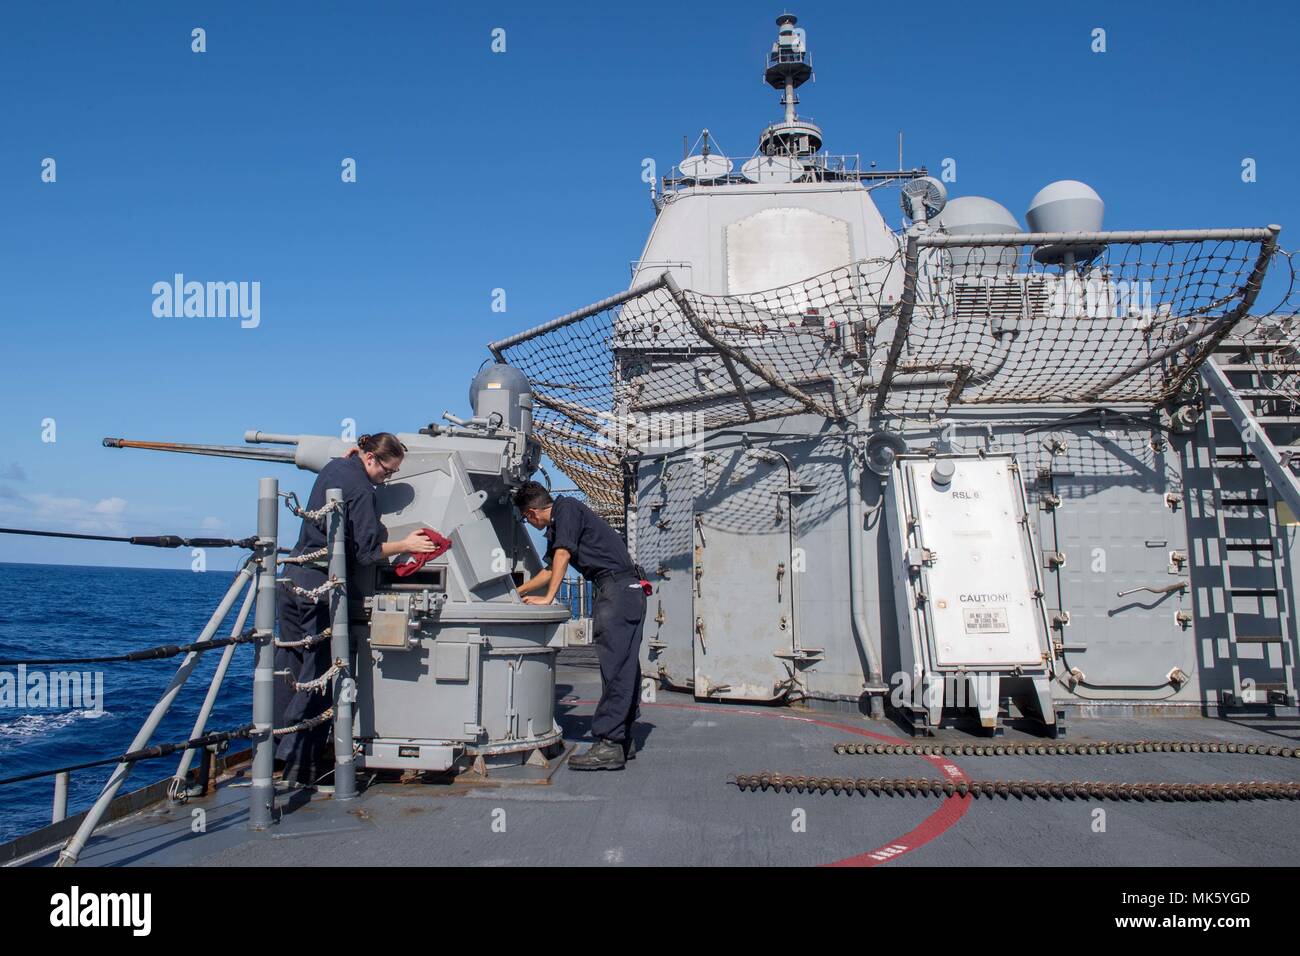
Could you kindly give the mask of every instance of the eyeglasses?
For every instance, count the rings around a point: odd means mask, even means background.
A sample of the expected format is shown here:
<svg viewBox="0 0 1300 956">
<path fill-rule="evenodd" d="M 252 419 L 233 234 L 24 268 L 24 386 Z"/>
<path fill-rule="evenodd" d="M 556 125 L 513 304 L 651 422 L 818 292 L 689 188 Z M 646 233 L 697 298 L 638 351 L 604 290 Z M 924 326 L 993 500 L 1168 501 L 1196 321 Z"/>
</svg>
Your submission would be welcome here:
<svg viewBox="0 0 1300 956">
<path fill-rule="evenodd" d="M 385 479 L 390 478 L 398 473 L 400 469 L 400 460 L 397 466 L 391 467 L 385 463 L 372 453 L 372 457 L 376 465 L 383 471 Z"/>
</svg>

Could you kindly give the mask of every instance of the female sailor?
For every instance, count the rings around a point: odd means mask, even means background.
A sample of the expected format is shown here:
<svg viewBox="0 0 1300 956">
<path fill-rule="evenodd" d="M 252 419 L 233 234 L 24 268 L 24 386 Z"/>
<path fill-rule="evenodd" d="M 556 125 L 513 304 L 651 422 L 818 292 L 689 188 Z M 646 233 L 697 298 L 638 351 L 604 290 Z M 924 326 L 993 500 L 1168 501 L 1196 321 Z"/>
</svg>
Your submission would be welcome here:
<svg viewBox="0 0 1300 956">
<path fill-rule="evenodd" d="M 387 528 L 380 522 L 376 488 L 398 472 L 407 449 L 393 434 L 384 432 L 362 436 L 345 456 L 330 460 L 318 474 L 305 509 L 312 513 L 326 506 L 326 491 L 338 487 L 346 505 L 345 541 L 349 619 L 364 622 L 364 597 L 373 591 L 373 572 L 379 562 L 401 553 L 421 554 L 434 550 L 434 543 L 418 531 L 397 542 L 387 542 Z M 287 563 L 278 595 L 279 645 L 276 650 L 275 670 L 288 673 L 298 688 L 283 680 L 276 683 L 276 727 L 287 727 L 322 714 L 332 702 L 327 688 L 301 688 L 325 674 L 332 664 L 329 636 L 330 606 L 328 591 L 314 597 L 303 595 L 327 583 L 328 555 L 302 563 Z M 283 780 L 291 787 L 312 786 L 333 770 L 330 724 L 326 722 L 307 730 L 280 737 L 275 758 L 283 763 Z M 326 518 L 304 517 L 297 543 L 290 553 L 290 558 L 322 551 L 327 545 Z"/>
</svg>

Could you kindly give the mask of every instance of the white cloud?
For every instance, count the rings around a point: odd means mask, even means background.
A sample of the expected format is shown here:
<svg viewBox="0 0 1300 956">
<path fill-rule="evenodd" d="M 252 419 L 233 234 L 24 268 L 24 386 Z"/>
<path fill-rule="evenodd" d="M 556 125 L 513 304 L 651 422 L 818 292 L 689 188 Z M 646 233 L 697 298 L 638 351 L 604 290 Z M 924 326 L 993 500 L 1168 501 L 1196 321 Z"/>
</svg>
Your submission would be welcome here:
<svg viewBox="0 0 1300 956">
<path fill-rule="evenodd" d="M 21 516 L 24 521 L 39 525 L 42 529 L 88 533 L 121 534 L 124 530 L 123 518 L 128 508 L 128 501 L 119 497 L 107 497 L 94 502 L 79 498 L 58 496 L 45 493 L 35 493 L 24 495 L 17 495 L 0 503 L 0 512 Z"/>
</svg>

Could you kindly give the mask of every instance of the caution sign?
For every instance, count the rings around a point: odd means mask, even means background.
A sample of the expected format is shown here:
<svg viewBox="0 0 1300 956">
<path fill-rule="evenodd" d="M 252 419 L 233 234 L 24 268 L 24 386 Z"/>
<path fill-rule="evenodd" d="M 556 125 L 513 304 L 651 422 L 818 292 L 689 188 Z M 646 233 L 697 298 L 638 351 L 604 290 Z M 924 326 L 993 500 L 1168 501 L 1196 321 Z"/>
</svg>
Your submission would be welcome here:
<svg viewBox="0 0 1300 956">
<path fill-rule="evenodd" d="M 1009 623 L 1007 610 L 1003 608 L 964 608 L 963 613 L 965 631 L 970 634 L 982 634 L 1009 633 Z"/>
</svg>

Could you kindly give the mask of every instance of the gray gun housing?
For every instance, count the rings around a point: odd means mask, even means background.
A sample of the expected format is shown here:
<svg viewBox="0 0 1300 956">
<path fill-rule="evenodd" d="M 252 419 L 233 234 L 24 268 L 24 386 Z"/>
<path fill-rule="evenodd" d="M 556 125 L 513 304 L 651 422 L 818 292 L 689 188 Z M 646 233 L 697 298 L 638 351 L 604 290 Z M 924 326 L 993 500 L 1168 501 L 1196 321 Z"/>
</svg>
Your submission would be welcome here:
<svg viewBox="0 0 1300 956">
<path fill-rule="evenodd" d="M 361 584 L 367 621 L 350 625 L 357 652 L 356 736 L 359 768 L 444 771 L 465 760 L 514 764 L 549 756 L 562 739 L 554 718 L 555 659 L 569 611 L 564 606 L 526 606 L 514 588 L 541 569 L 541 561 L 513 506 L 512 493 L 532 476 L 540 463 L 541 447 L 532 434 L 532 395 L 525 375 L 500 363 L 481 370 L 470 387 L 473 416 L 468 422 L 448 413 L 449 424 L 397 435 L 408 449 L 399 473 L 376 490 L 381 517 L 393 541 L 425 526 L 451 540 L 451 548 L 406 578 L 395 574 L 406 555 L 382 564 Z M 106 438 L 106 445 L 284 462 L 315 473 L 355 445 L 331 436 L 278 434 L 250 430 L 244 437 L 250 446 L 282 444 L 293 449 L 138 442 Z"/>
</svg>

